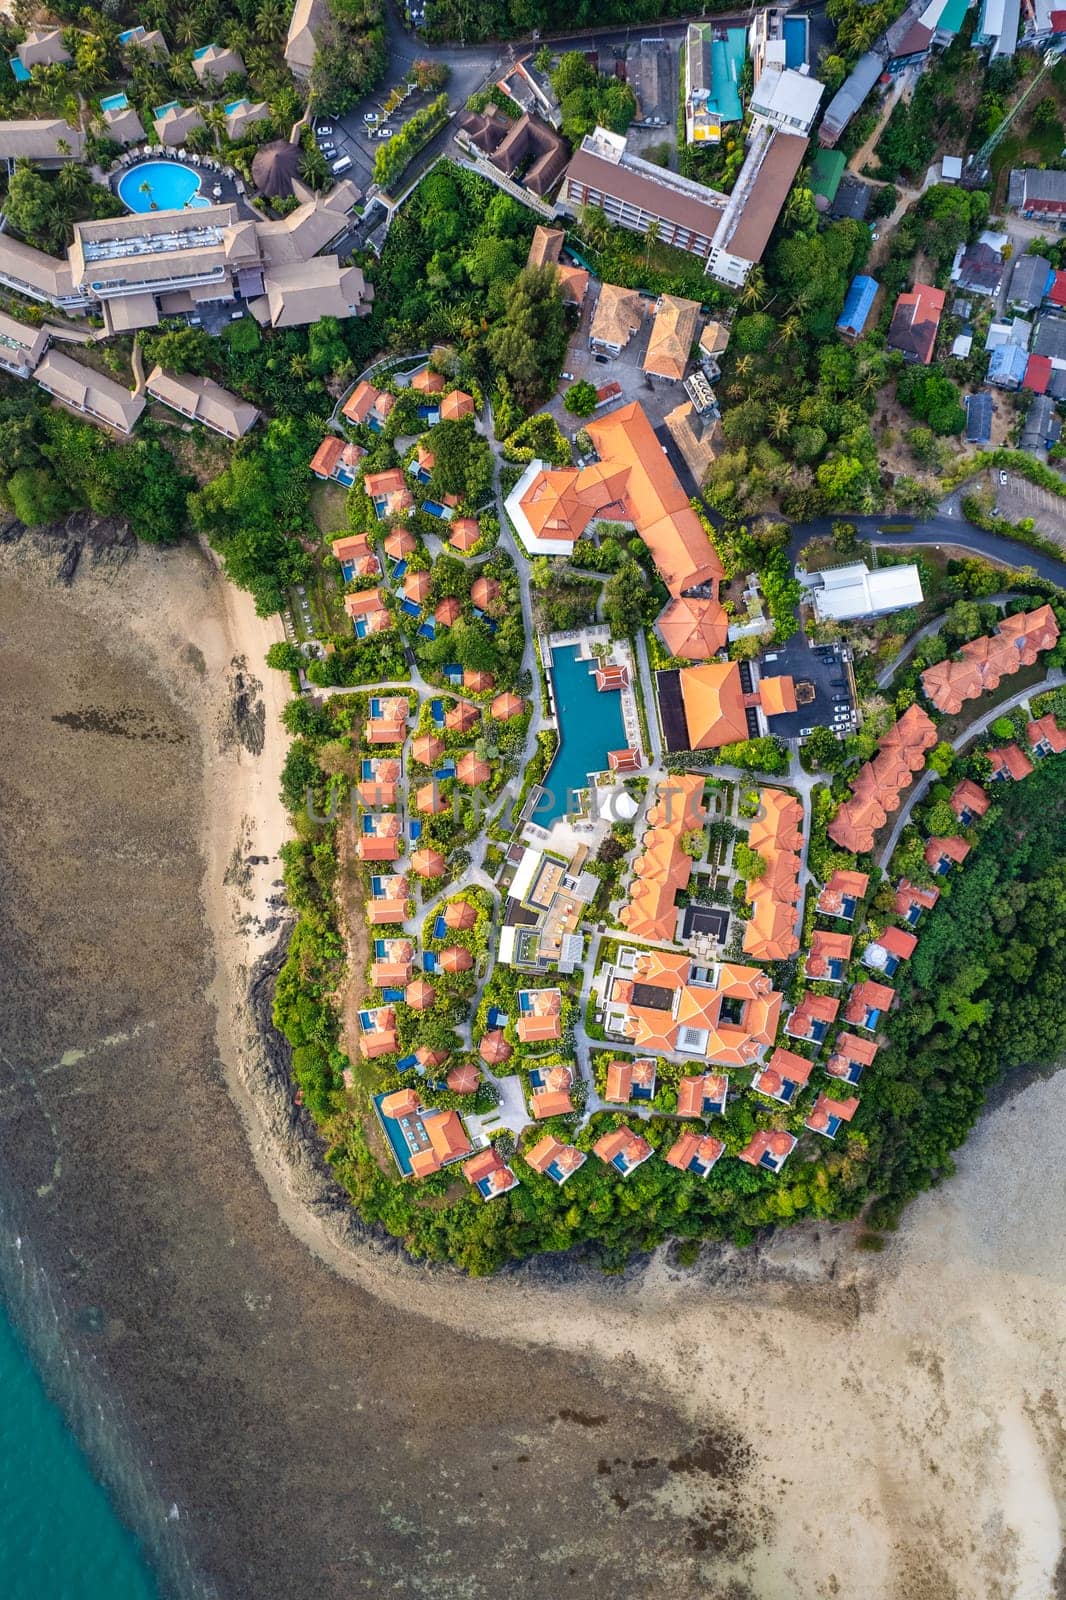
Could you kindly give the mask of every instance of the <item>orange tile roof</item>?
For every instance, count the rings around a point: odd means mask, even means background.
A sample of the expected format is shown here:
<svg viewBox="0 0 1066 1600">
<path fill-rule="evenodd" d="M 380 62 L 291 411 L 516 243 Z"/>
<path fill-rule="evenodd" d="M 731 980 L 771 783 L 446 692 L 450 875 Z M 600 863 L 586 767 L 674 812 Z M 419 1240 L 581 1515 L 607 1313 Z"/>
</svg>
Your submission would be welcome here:
<svg viewBox="0 0 1066 1600">
<path fill-rule="evenodd" d="M 418 978 L 406 986 L 404 997 L 406 1004 L 413 1009 L 420 1011 L 428 1010 L 435 1002 L 435 992 L 432 984 L 422 978 Z"/>
<path fill-rule="evenodd" d="M 629 1171 L 652 1154 L 652 1148 L 646 1140 L 628 1127 L 624 1126 L 600 1137 L 593 1146 L 593 1151 L 605 1164 L 612 1165 L 616 1157 L 623 1156 Z"/>
<path fill-rule="evenodd" d="M 384 420 L 395 404 L 395 397 L 389 393 L 380 391 L 364 380 L 358 384 L 342 408 L 342 414 L 353 423 L 359 424 L 367 420 L 372 411 Z"/>
<path fill-rule="evenodd" d="M 477 910 L 469 901 L 460 898 L 448 903 L 445 909 L 444 918 L 446 927 L 459 930 L 468 930 L 475 926 L 477 919 Z"/>
<path fill-rule="evenodd" d="M 680 669 L 679 678 L 690 748 L 694 750 L 714 748 L 746 740 L 748 733 L 739 663 L 733 662 L 708 662 Z"/>
<path fill-rule="evenodd" d="M 847 1064 L 852 1063 L 865 1067 L 871 1064 L 880 1047 L 875 1039 L 867 1039 L 843 1030 L 837 1036 L 833 1052 L 827 1061 L 826 1070 L 832 1075 L 843 1075 Z"/>
<path fill-rule="evenodd" d="M 1003 618 L 992 635 L 982 636 L 961 646 L 958 660 L 946 660 L 927 669 L 921 674 L 924 693 L 937 708 L 948 714 L 958 713 L 964 701 L 996 689 L 1004 676 L 1035 664 L 1040 653 L 1052 647 L 1058 639 L 1059 631 L 1054 612 L 1049 605 Z"/>
<path fill-rule="evenodd" d="M 853 987 L 844 1012 L 844 1020 L 849 1023 L 860 1025 L 864 1024 L 868 1010 L 884 1012 L 890 1009 L 895 997 L 895 991 L 889 986 L 870 980 L 864 980 Z"/>
<path fill-rule="evenodd" d="M 423 1124 L 428 1135 L 433 1149 L 441 1164 L 471 1151 L 471 1146 L 458 1111 L 447 1110 L 423 1117 Z"/>
<path fill-rule="evenodd" d="M 367 912 L 369 922 L 376 926 L 402 923 L 406 916 L 406 898 L 392 898 L 388 899 L 372 900 L 368 903 Z"/>
<path fill-rule="evenodd" d="M 475 405 L 472 396 L 460 389 L 456 389 L 445 395 L 440 407 L 441 420 L 458 420 L 464 417 L 473 415 L 475 411 Z"/>
<path fill-rule="evenodd" d="M 470 702 L 458 700 L 448 708 L 445 714 L 445 726 L 449 731 L 468 732 L 475 726 L 480 716 L 479 708 Z"/>
<path fill-rule="evenodd" d="M 831 1117 L 844 1122 L 850 1122 L 859 1106 L 859 1099 L 853 1096 L 843 1101 L 833 1099 L 822 1092 L 818 1096 L 814 1105 L 805 1120 L 805 1126 L 813 1131 L 828 1133 L 828 1125 Z"/>
<path fill-rule="evenodd" d="M 437 878 L 444 874 L 446 864 L 443 855 L 433 848 L 423 847 L 413 853 L 410 864 L 413 871 L 419 876 L 425 878 Z"/>
<path fill-rule="evenodd" d="M 489 765 L 472 751 L 467 751 L 459 760 L 456 766 L 456 776 L 459 782 L 471 787 L 487 784 L 491 775 Z"/>
<path fill-rule="evenodd" d="M 385 610 L 385 602 L 381 591 L 377 586 L 343 596 L 345 609 L 349 617 L 354 618 Z"/>
<path fill-rule="evenodd" d="M 805 958 L 805 972 L 808 979 L 823 979 L 829 976 L 829 968 L 828 963 L 833 960 L 847 962 L 851 958 L 853 943 L 852 937 L 846 934 L 816 930 L 812 933 L 810 946 Z"/>
<path fill-rule="evenodd" d="M 411 961 L 379 960 L 372 963 L 370 971 L 370 982 L 376 988 L 380 988 L 406 985 L 411 976 L 412 968 Z"/>
<path fill-rule="evenodd" d="M 495 697 L 490 706 L 490 716 L 496 720 L 507 720 L 522 713 L 526 707 L 523 699 L 509 691 L 505 691 Z"/>
<path fill-rule="evenodd" d="M 415 1051 L 415 1056 L 420 1066 L 434 1068 L 441 1066 L 448 1060 L 450 1051 L 433 1049 L 426 1046 L 419 1046 Z"/>
<path fill-rule="evenodd" d="M 900 882 L 894 900 L 894 910 L 897 915 L 906 917 L 913 904 L 927 910 L 933 908 L 939 898 L 940 889 L 934 888 L 926 889 L 913 884 L 903 877 Z"/>
<path fill-rule="evenodd" d="M 481 1072 L 471 1063 L 465 1063 L 451 1070 L 448 1074 L 446 1079 L 447 1087 L 454 1093 L 467 1095 L 476 1093 L 481 1083 Z"/>
<path fill-rule="evenodd" d="M 384 539 L 383 546 L 385 553 L 395 560 L 400 560 L 414 551 L 417 546 L 417 541 L 411 531 L 404 527 L 395 527 Z"/>
<path fill-rule="evenodd" d="M 991 799 L 980 785 L 967 778 L 960 781 L 955 788 L 950 798 L 952 809 L 960 816 L 965 809 L 976 817 L 983 817 L 991 804 Z"/>
<path fill-rule="evenodd" d="M 919 941 L 914 934 L 894 926 L 889 926 L 880 936 L 875 943 L 889 955 L 898 960 L 905 960 L 910 958 Z"/>
<path fill-rule="evenodd" d="M 1049 712 L 1039 719 L 1029 722 L 1027 730 L 1029 742 L 1034 748 L 1045 742 L 1052 753 L 1061 753 L 1066 750 L 1066 730 L 1059 728 L 1055 715 Z"/>
<path fill-rule="evenodd" d="M 738 1152 L 738 1158 L 754 1166 L 761 1166 L 763 1155 L 768 1154 L 772 1157 L 777 1168 L 784 1164 L 797 1142 L 794 1136 L 783 1131 L 762 1129 L 756 1132 L 744 1150 Z"/>
<path fill-rule="evenodd" d="M 1019 781 L 1031 774 L 1034 769 L 1033 764 L 1016 743 L 996 749 L 989 749 L 986 753 L 992 763 L 994 777 Z"/>
<path fill-rule="evenodd" d="M 495 1150 L 490 1147 L 465 1162 L 462 1169 L 467 1181 L 474 1185 L 487 1178 L 491 1178 L 498 1173 L 506 1175 L 508 1188 L 513 1187 L 516 1180 L 511 1170 Z"/>
<path fill-rule="evenodd" d="M 491 691 L 495 683 L 494 675 L 490 672 L 473 669 L 465 669 L 463 673 L 462 684 L 465 690 L 476 693 L 482 693 Z"/>
<path fill-rule="evenodd" d="M 524 1043 L 558 1040 L 561 1036 L 562 995 L 559 989 L 545 989 L 526 991 L 528 1010 L 519 1015 L 516 1021 L 516 1030 L 519 1040 Z"/>
<path fill-rule="evenodd" d="M 383 1115 L 390 1118 L 398 1118 L 416 1113 L 419 1108 L 419 1096 L 413 1089 L 400 1089 L 392 1092 L 384 1097 L 380 1103 L 380 1110 Z"/>
<path fill-rule="evenodd" d="M 837 868 L 832 873 L 819 895 L 817 903 L 817 910 L 827 915 L 837 915 L 841 913 L 845 899 L 861 900 L 866 894 L 869 882 L 869 874 Z"/>
<path fill-rule="evenodd" d="M 759 791 L 759 811 L 750 828 L 748 844 L 767 863 L 763 877 L 749 881 L 745 891 L 747 901 L 752 907 L 752 916 L 744 928 L 743 950 L 759 960 L 784 960 L 799 950 L 799 940 L 796 930 L 796 908 L 802 896 L 799 886 L 802 806 L 794 796 L 783 790 L 763 789 Z"/>
<path fill-rule="evenodd" d="M 446 597 L 436 607 L 434 613 L 434 619 L 440 626 L 450 626 L 456 622 L 461 615 L 461 606 L 458 600 L 453 597 Z"/>
<path fill-rule="evenodd" d="M 359 860 L 367 862 L 389 862 L 397 860 L 399 856 L 399 845 L 396 837 L 361 834 L 357 840 L 356 853 Z"/>
<path fill-rule="evenodd" d="M 678 1088 L 677 1111 L 679 1116 L 703 1117 L 706 1103 L 718 1105 L 728 1096 L 728 1080 L 725 1075 L 706 1073 L 698 1076 L 686 1076 L 681 1079 Z"/>
<path fill-rule="evenodd" d="M 605 1099 L 619 1103 L 628 1103 L 631 1099 L 634 1086 L 653 1091 L 656 1079 L 655 1061 L 646 1059 L 626 1059 L 612 1061 L 608 1067 Z"/>
<path fill-rule="evenodd" d="M 431 394 L 439 393 L 444 389 L 445 380 L 442 374 L 432 371 L 428 366 L 419 370 L 410 380 L 410 386 L 418 392 Z"/>
<path fill-rule="evenodd" d="M 448 801 L 440 791 L 439 782 L 435 779 L 430 782 L 419 787 L 415 794 L 414 801 L 415 809 L 423 815 L 434 815 L 443 814 L 448 808 Z"/>
<path fill-rule="evenodd" d="M 874 833 L 886 823 L 888 814 L 899 808 L 901 791 L 911 783 L 914 774 L 924 766 L 926 753 L 937 741 L 936 727 L 926 712 L 915 704 L 910 706 L 880 740 L 878 756 L 859 769 L 853 784 L 853 798 L 843 803 L 828 827 L 828 836 L 843 849 L 857 853 L 867 853 L 873 848 Z"/>
<path fill-rule="evenodd" d="M 679 890 L 686 887 L 691 876 L 692 862 L 679 845 L 683 835 L 705 822 L 707 813 L 703 803 L 704 777 L 698 773 L 668 777 L 660 783 L 657 800 L 647 813 L 649 827 L 644 836 L 642 853 L 636 862 L 627 904 L 621 910 L 620 921 L 634 936 L 653 939 L 672 939 L 676 923 L 675 896 Z"/>
<path fill-rule="evenodd" d="M 432 587 L 432 577 L 429 571 L 424 570 L 408 571 L 405 577 L 403 591 L 406 597 L 416 603 L 421 604 L 427 598 Z"/>
<path fill-rule="evenodd" d="M 488 1065 L 502 1064 L 508 1061 L 513 1054 L 513 1048 L 506 1039 L 502 1029 L 495 1029 L 484 1035 L 479 1044 L 479 1053 L 483 1061 Z"/>
<path fill-rule="evenodd" d="M 423 734 L 417 736 L 412 742 L 411 748 L 412 758 L 421 765 L 430 767 L 444 754 L 445 746 L 443 739 L 435 734 Z"/>
<path fill-rule="evenodd" d="M 359 534 L 340 537 L 331 541 L 331 549 L 334 556 L 340 562 L 365 557 L 370 551 L 369 543 L 365 534 Z"/>
<path fill-rule="evenodd" d="M 787 1031 L 797 1037 L 811 1037 L 811 1024 L 819 1022 L 829 1024 L 835 1020 L 840 1003 L 837 998 L 808 992 L 803 997 L 788 1019 Z"/>
<path fill-rule="evenodd" d="M 801 1088 L 806 1085 L 813 1067 L 813 1062 L 785 1048 L 779 1047 L 773 1051 L 767 1063 L 755 1072 L 751 1085 L 755 1092 L 762 1093 L 774 1098 L 779 1098 L 784 1082 L 790 1082 Z"/>
<path fill-rule="evenodd" d="M 444 971 L 455 972 L 470 970 L 473 964 L 473 957 L 470 951 L 461 946 L 449 946 L 441 951 L 438 958 L 439 964 Z"/>
<path fill-rule="evenodd" d="M 571 1114 L 575 1110 L 569 1090 L 543 1090 L 531 1094 L 530 1101 L 533 1114 L 535 1120 L 545 1120 L 554 1116 Z"/>
<path fill-rule="evenodd" d="M 706 1175 L 723 1153 L 725 1147 L 722 1141 L 708 1135 L 702 1135 L 686 1130 L 665 1155 L 667 1163 L 679 1170 L 688 1170 L 695 1158 L 704 1169 L 702 1176 Z"/>
<path fill-rule="evenodd" d="M 794 680 L 790 675 L 761 677 L 758 684 L 758 691 L 761 705 L 767 717 L 796 712 L 797 708 Z"/>
<path fill-rule="evenodd" d="M 575 1171 L 585 1162 L 586 1156 L 574 1146 L 562 1143 L 550 1134 L 546 1135 L 524 1153 L 524 1159 L 534 1170 L 544 1173 L 553 1163 L 557 1163 L 562 1171 Z"/>
<path fill-rule="evenodd" d="M 451 546 L 463 552 L 469 552 L 480 542 L 481 534 L 479 522 L 472 518 L 461 518 L 453 520 L 449 540 Z"/>
<path fill-rule="evenodd" d="M 969 854 L 970 846 L 965 840 L 958 836 L 933 836 L 927 843 L 924 854 L 925 863 L 933 870 L 944 857 L 956 864 L 961 864 Z"/>
<path fill-rule="evenodd" d="M 473 605 L 480 610 L 484 610 L 491 606 L 500 596 L 501 590 L 499 583 L 490 577 L 482 575 L 476 578 L 470 587 L 470 598 Z"/>
<path fill-rule="evenodd" d="M 670 599 L 656 620 L 655 627 L 665 647 L 672 657 L 701 661 L 709 659 L 726 645 L 729 620 L 720 601 L 697 597 Z"/>
<path fill-rule="evenodd" d="M 675 381 L 683 380 L 696 338 L 700 309 L 698 302 L 663 293 L 658 301 L 643 366 L 645 373 Z"/>
</svg>

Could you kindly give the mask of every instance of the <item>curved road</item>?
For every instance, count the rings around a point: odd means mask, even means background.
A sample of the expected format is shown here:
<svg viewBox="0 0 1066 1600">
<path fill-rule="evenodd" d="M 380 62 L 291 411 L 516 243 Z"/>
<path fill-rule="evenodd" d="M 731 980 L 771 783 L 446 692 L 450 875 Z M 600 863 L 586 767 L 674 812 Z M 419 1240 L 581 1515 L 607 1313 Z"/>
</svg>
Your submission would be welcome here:
<svg viewBox="0 0 1066 1600">
<path fill-rule="evenodd" d="M 907 524 L 898 521 L 890 524 L 893 530 L 905 527 L 905 531 L 885 531 L 885 523 L 890 513 L 883 517 L 850 517 L 846 519 L 855 526 L 861 539 L 890 547 L 955 545 L 1010 567 L 1030 567 L 1044 580 L 1066 589 L 1066 551 L 1062 559 L 1056 559 L 1007 537 L 978 528 L 963 517 L 938 515 L 930 519 Z M 805 544 L 812 538 L 829 536 L 834 523 L 843 519 L 842 514 L 794 526 L 789 543 L 790 558 L 794 561 Z"/>
</svg>

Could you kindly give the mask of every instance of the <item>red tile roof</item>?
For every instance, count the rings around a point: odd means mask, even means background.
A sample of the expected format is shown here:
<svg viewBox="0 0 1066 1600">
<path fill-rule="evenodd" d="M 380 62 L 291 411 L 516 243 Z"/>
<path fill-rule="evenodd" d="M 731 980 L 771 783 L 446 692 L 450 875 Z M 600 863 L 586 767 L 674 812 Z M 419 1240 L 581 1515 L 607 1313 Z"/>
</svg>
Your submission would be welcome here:
<svg viewBox="0 0 1066 1600">
<path fill-rule="evenodd" d="M 574 1146 L 563 1143 L 550 1134 L 546 1135 L 524 1153 L 524 1159 L 534 1170 L 543 1173 L 554 1163 L 565 1173 L 576 1171 L 586 1160 L 586 1155 Z"/>
<path fill-rule="evenodd" d="M 812 934 L 810 946 L 805 958 L 805 971 L 808 979 L 827 979 L 830 974 L 829 962 L 834 960 L 845 963 L 850 960 L 853 946 L 852 935 L 825 931 L 816 929 Z"/>
<path fill-rule="evenodd" d="M 1022 383 L 1022 387 L 1036 394 L 1046 394 L 1052 371 L 1052 363 L 1049 357 L 1035 354 L 1031 354 L 1028 359 Z"/>
<path fill-rule="evenodd" d="M 629 1128 L 624 1126 L 604 1135 L 593 1145 L 593 1152 L 606 1164 L 611 1165 L 617 1156 L 622 1155 L 630 1170 L 652 1154 L 652 1146 L 642 1137 Z"/>
<path fill-rule="evenodd" d="M 678 1087 L 677 1108 L 678 1115 L 684 1117 L 688 1116 L 701 1117 L 705 1114 L 705 1107 L 708 1103 L 718 1105 L 725 1101 L 728 1091 L 728 1078 L 721 1074 L 706 1073 L 699 1076 L 687 1076 L 681 1079 Z"/>
<path fill-rule="evenodd" d="M 919 942 L 914 934 L 894 926 L 889 926 L 876 942 L 885 952 L 899 960 L 908 960 Z"/>
<path fill-rule="evenodd" d="M 836 1118 L 844 1122 L 850 1122 L 859 1106 L 859 1099 L 853 1095 L 846 1100 L 837 1100 L 827 1096 L 824 1092 L 819 1094 L 814 1105 L 805 1120 L 805 1126 L 813 1131 L 828 1133 L 829 1118 Z"/>
<path fill-rule="evenodd" d="M 912 884 L 905 878 L 900 881 L 895 897 L 894 908 L 896 915 L 906 917 L 912 905 L 917 905 L 926 910 L 932 909 L 939 898 L 940 890 L 934 887 L 928 889 Z"/>
<path fill-rule="evenodd" d="M 502 1029 L 495 1029 L 484 1035 L 479 1044 L 479 1053 L 483 1061 L 488 1065 L 502 1064 L 508 1061 L 513 1054 L 513 1049 L 506 1039 Z"/>
<path fill-rule="evenodd" d="M 879 1050 L 879 1043 L 874 1038 L 867 1039 L 847 1031 L 841 1031 L 836 1039 L 833 1051 L 826 1064 L 827 1072 L 835 1076 L 844 1076 L 847 1064 L 853 1063 L 862 1067 L 870 1066 Z"/>
<path fill-rule="evenodd" d="M 1062 753 L 1066 748 L 1066 730 L 1060 729 L 1055 716 L 1050 712 L 1038 719 L 1029 723 L 1027 731 L 1029 742 L 1034 747 L 1045 742 L 1053 753 Z"/>
<path fill-rule="evenodd" d="M 789 1017 L 785 1032 L 801 1037 L 811 1037 L 811 1023 L 820 1022 L 828 1024 L 835 1020 L 840 1003 L 838 998 L 807 993 Z"/>
<path fill-rule="evenodd" d="M 724 1152 L 724 1143 L 710 1135 L 701 1135 L 687 1129 L 665 1155 L 667 1163 L 679 1170 L 688 1170 L 695 1158 L 703 1168 L 702 1176 L 706 1176 L 710 1170 Z"/>
<path fill-rule="evenodd" d="M 983 817 L 991 804 L 990 798 L 981 786 L 969 779 L 963 779 L 956 786 L 950 798 L 950 803 L 957 816 L 961 816 L 964 810 L 969 812 L 975 817 Z"/>
<path fill-rule="evenodd" d="M 948 659 L 924 670 L 921 676 L 924 693 L 939 710 L 952 715 L 958 712 L 965 701 L 996 689 L 1004 676 L 1014 673 L 1022 667 L 1035 665 L 1040 653 L 1051 648 L 1058 639 L 1059 629 L 1052 606 L 1046 604 L 1027 612 L 1020 612 L 1002 619 L 993 634 L 974 639 L 961 647 L 957 660 Z"/>
<path fill-rule="evenodd" d="M 926 712 L 915 704 L 910 706 L 881 739 L 878 755 L 858 770 L 853 787 L 853 798 L 842 805 L 828 827 L 829 837 L 843 849 L 857 853 L 868 853 L 873 847 L 874 835 L 887 821 L 889 813 L 899 809 L 901 791 L 913 781 L 913 775 L 925 765 L 925 754 L 937 741 L 936 727 Z"/>
<path fill-rule="evenodd" d="M 868 1010 L 884 1012 L 890 1009 L 895 997 L 895 991 L 888 986 L 871 980 L 866 980 L 855 985 L 848 999 L 844 1014 L 844 1020 L 850 1024 L 864 1025 Z"/>
<path fill-rule="evenodd" d="M 1033 764 L 1016 743 L 996 749 L 990 749 L 986 752 L 992 764 L 993 776 L 997 778 L 1006 778 L 1017 781 L 1023 779 L 1033 772 Z"/>
<path fill-rule="evenodd" d="M 913 290 L 901 293 L 896 302 L 887 339 L 887 347 L 911 356 L 926 365 L 931 362 L 937 333 L 945 302 L 945 291 L 916 282 Z"/>
<path fill-rule="evenodd" d="M 944 857 L 956 864 L 963 863 L 970 851 L 970 845 L 959 836 L 933 836 L 927 843 L 924 854 L 925 863 L 933 870 Z"/>
<path fill-rule="evenodd" d="M 817 911 L 827 915 L 838 915 L 842 913 L 845 897 L 859 901 L 865 896 L 869 882 L 868 874 L 855 871 L 837 868 L 832 873 L 819 895 L 817 903 Z"/>
<path fill-rule="evenodd" d="M 764 1154 L 770 1154 L 778 1167 L 784 1164 L 797 1142 L 794 1136 L 784 1131 L 763 1129 L 756 1132 L 745 1149 L 737 1153 L 740 1159 L 754 1166 L 760 1166 Z"/>
</svg>

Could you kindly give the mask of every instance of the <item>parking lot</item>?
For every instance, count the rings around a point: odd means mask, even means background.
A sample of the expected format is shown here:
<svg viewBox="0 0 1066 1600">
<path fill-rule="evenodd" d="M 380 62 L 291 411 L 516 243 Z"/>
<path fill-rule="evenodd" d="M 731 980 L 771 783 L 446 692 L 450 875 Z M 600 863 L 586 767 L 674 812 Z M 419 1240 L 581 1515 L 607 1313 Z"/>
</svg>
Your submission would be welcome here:
<svg viewBox="0 0 1066 1600">
<path fill-rule="evenodd" d="M 854 704 L 851 691 L 851 673 L 845 647 L 839 644 L 820 646 L 810 646 L 801 634 L 765 654 L 760 660 L 760 675 L 765 676 L 791 675 L 796 686 L 798 702 L 804 691 L 802 686 L 810 684 L 814 696 L 806 703 L 798 703 L 796 712 L 774 717 L 770 724 L 771 734 L 787 739 L 797 738 L 817 726 L 825 726 L 840 734 L 850 733 L 854 725 Z"/>
<path fill-rule="evenodd" d="M 393 87 L 405 91 L 409 85 L 384 85 L 381 90 L 361 102 L 359 106 L 338 119 L 323 116 L 316 119 L 316 140 L 332 171 L 345 158 L 352 164 L 336 176 L 351 179 L 365 194 L 373 182 L 374 159 L 381 140 L 378 136 L 383 131 L 398 132 L 416 111 L 429 103 L 433 96 L 417 90 L 406 93 L 401 105 L 390 113 L 386 113 L 386 104 Z"/>
<path fill-rule="evenodd" d="M 1032 517 L 1036 530 L 1066 547 L 1066 501 L 1021 477 L 1009 472 L 1002 474 L 994 469 L 989 475 L 991 487 L 996 497 L 998 514 L 1013 522 Z M 1001 482 L 1003 475 L 1007 481 Z"/>
<path fill-rule="evenodd" d="M 618 383 L 621 392 L 610 409 L 638 400 L 647 413 L 654 427 L 658 429 L 665 415 L 687 399 L 682 384 L 659 378 L 649 378 L 642 370 L 652 326 L 655 300 L 645 300 L 646 314 L 642 325 L 619 356 L 597 356 L 588 347 L 589 328 L 594 310 L 598 285 L 593 283 L 586 298 L 578 327 L 569 344 L 564 371 L 572 375 L 574 381 L 587 380 L 600 389 L 610 383 Z M 565 410 L 563 402 L 570 382 L 564 378 L 559 390 L 547 407 L 567 436 L 571 437 L 584 422 Z"/>
</svg>

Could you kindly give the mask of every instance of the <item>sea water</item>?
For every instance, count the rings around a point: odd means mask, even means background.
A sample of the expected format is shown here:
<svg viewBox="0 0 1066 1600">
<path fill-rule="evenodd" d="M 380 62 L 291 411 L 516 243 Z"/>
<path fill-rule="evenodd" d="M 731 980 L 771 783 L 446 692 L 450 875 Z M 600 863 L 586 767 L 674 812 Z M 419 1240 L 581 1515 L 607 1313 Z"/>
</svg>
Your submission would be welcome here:
<svg viewBox="0 0 1066 1600">
<path fill-rule="evenodd" d="M 50 1400 L 4 1309 L 0 1306 L 0 1589 L 6 1600 L 154 1600 L 157 1590 L 133 1539 L 119 1521 L 103 1488 L 97 1483 L 56 1405 Z"/>
</svg>

